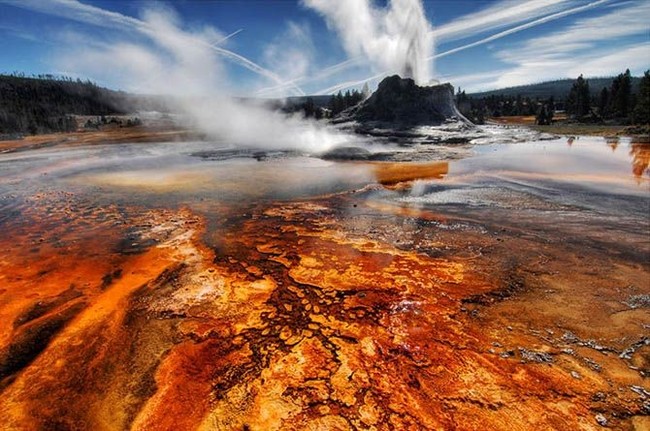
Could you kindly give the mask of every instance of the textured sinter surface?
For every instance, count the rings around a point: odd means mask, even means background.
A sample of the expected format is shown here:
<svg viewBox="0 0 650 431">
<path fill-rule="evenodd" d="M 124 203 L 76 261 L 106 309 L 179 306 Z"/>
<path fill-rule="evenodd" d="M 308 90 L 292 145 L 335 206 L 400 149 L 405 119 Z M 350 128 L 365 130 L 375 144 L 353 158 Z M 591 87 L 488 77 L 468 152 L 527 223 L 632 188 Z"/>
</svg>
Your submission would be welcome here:
<svg viewBox="0 0 650 431">
<path fill-rule="evenodd" d="M 3 195 L 0 244 L 0 410 L 4 429 L 17 430 L 185 430 L 292 430 L 404 429 L 600 430 L 600 421 L 617 430 L 648 429 L 650 354 L 647 220 L 631 211 L 612 221 L 567 205 L 542 204 L 550 199 L 494 185 L 464 188 L 451 180 L 443 196 L 432 182 L 417 197 L 392 183 L 410 179 L 399 165 L 369 165 L 380 183 L 391 184 L 390 190 L 376 184 L 357 191 L 278 202 L 252 202 L 234 209 L 223 203 L 208 202 L 189 207 L 99 203 L 92 194 L 103 193 L 101 188 L 72 193 L 57 191 Z M 435 178 L 449 171 L 445 164 L 415 166 L 415 178 Z M 476 195 L 500 204 L 454 207 L 454 196 L 469 201 Z M 541 180 L 533 175 L 517 179 L 518 184 Z M 422 206 L 403 203 L 420 198 Z"/>
</svg>

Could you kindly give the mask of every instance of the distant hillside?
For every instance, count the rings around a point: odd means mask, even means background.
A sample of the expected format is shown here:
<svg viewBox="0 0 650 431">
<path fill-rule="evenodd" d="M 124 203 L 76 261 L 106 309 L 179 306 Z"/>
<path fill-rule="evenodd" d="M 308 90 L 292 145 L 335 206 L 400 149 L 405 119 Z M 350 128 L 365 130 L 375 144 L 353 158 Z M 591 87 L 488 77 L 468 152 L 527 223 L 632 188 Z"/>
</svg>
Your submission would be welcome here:
<svg viewBox="0 0 650 431">
<path fill-rule="evenodd" d="M 172 108 L 169 99 L 161 96 L 152 96 L 136 95 L 120 91 L 116 91 L 101 87 L 89 81 L 74 80 L 70 78 L 60 78 L 49 75 L 34 77 L 0 74 L 0 138 L 14 135 L 72 131 L 76 130 L 77 124 L 72 116 L 97 116 L 118 115 L 140 111 L 150 111 L 169 112 Z M 269 107 L 290 112 L 300 111 L 311 105 L 311 111 L 328 107 L 333 100 L 333 96 L 305 96 L 282 99 L 270 99 L 266 100 Z M 339 111 L 349 105 L 342 101 Z M 252 100 L 247 98 L 239 98 L 244 102 Z M 315 114 L 311 112 L 307 116 Z"/>
<path fill-rule="evenodd" d="M 54 132 L 73 131 L 77 127 L 72 115 L 91 116 L 117 115 L 138 111 L 168 111 L 163 97 L 135 95 L 120 91 L 116 91 L 100 87 L 89 81 L 72 80 L 71 78 L 55 78 L 50 75 L 40 78 L 0 74 L 0 136 L 18 134 L 33 134 Z"/>
<path fill-rule="evenodd" d="M 565 100 L 570 91 L 575 79 L 564 79 L 560 80 L 550 81 L 534 84 L 524 85 L 483 92 L 468 94 L 469 97 L 476 98 L 483 98 L 491 96 L 505 96 L 514 97 L 519 96 L 532 98 L 547 99 L 552 96 L 557 100 Z M 597 97 L 604 87 L 610 87 L 614 77 L 606 77 L 604 78 L 587 78 L 592 96 Z M 637 93 L 641 78 L 637 77 L 632 77 L 632 92 Z"/>
<path fill-rule="evenodd" d="M 73 115 L 100 115 L 119 114 L 124 112 L 122 107 L 126 98 L 126 94 L 99 87 L 90 82 L 74 81 L 70 79 L 41 79 L 16 76 L 0 75 L 0 134 L 23 133 L 38 133 L 73 130 L 77 124 L 68 116 Z"/>
</svg>

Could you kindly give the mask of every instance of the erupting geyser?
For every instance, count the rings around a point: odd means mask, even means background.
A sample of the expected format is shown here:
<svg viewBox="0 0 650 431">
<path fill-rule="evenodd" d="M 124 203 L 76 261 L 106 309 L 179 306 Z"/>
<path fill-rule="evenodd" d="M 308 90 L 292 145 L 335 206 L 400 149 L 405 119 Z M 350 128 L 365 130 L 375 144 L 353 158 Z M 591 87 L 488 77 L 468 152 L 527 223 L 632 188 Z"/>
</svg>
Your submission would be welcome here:
<svg viewBox="0 0 650 431">
<path fill-rule="evenodd" d="M 304 0 L 306 5 L 316 10 L 326 18 L 328 25 L 336 30 L 347 52 L 352 56 L 365 58 L 373 68 L 380 72 L 389 71 L 414 80 L 417 85 L 428 85 L 431 78 L 431 61 L 427 60 L 433 53 L 433 44 L 432 29 L 426 17 L 421 0 L 391 0 L 387 9 L 374 8 L 368 0 L 337 2 L 326 0 Z"/>
<path fill-rule="evenodd" d="M 433 52 L 432 29 L 426 17 L 421 0 L 391 0 L 387 8 L 372 7 L 372 2 L 365 0 L 338 2 L 323 0 L 305 0 L 305 4 L 320 12 L 327 20 L 329 26 L 337 30 L 347 52 L 353 56 L 362 56 L 378 71 L 387 71 L 398 74 L 386 78 L 380 83 L 376 92 L 361 105 L 342 114 L 337 122 L 356 121 L 382 127 L 426 125 L 439 125 L 449 120 L 471 124 L 459 111 L 454 103 L 453 88 L 450 84 L 430 86 L 432 63 L 429 59 Z"/>
</svg>

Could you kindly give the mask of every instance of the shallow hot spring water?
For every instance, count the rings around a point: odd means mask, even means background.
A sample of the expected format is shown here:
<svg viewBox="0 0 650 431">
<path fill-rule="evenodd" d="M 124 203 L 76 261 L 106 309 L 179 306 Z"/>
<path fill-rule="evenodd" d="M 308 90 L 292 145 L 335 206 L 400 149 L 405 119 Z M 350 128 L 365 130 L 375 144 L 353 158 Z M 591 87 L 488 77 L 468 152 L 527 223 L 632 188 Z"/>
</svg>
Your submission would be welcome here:
<svg viewBox="0 0 650 431">
<path fill-rule="evenodd" d="M 626 139 L 583 138 L 466 146 L 463 159 L 408 162 L 334 162 L 295 153 L 234 150 L 203 142 L 63 146 L 0 154 L 0 411 L 6 429 L 533 429 L 599 429 L 603 421 L 617 429 L 648 429 L 650 409 L 650 145 Z"/>
</svg>

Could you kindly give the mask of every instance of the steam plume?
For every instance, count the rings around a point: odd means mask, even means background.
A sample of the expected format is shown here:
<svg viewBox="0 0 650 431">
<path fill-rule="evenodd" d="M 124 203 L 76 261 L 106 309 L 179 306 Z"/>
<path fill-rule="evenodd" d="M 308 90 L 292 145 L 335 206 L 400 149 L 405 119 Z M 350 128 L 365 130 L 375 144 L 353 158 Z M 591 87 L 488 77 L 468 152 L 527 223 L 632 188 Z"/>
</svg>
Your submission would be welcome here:
<svg viewBox="0 0 650 431">
<path fill-rule="evenodd" d="M 121 80 L 124 88 L 135 91 L 174 96 L 169 99 L 170 103 L 183 113 L 192 125 L 214 137 L 234 145 L 278 149 L 297 149 L 309 152 L 323 151 L 348 140 L 347 135 L 336 133 L 317 123 L 296 117 L 288 118 L 283 114 L 269 110 L 258 104 L 241 102 L 227 95 L 228 83 L 218 53 L 209 41 L 212 32 L 191 33 L 180 29 L 169 15 L 158 10 L 149 10 L 143 15 L 147 30 L 144 34 L 153 42 L 153 46 L 146 44 L 125 43 L 88 48 L 84 50 L 72 52 L 62 57 L 62 67 L 109 81 Z"/>
<path fill-rule="evenodd" d="M 339 35 L 344 47 L 350 56 L 363 56 L 377 72 L 388 71 L 412 78 L 419 84 L 426 85 L 431 78 L 431 62 L 426 59 L 433 53 L 432 30 L 426 18 L 421 0 L 391 0 L 387 9 L 374 8 L 370 0 L 349 0 L 337 2 L 329 0 L 303 0 L 305 5 L 317 11 L 325 17 L 329 26 L 336 30 Z"/>
</svg>

